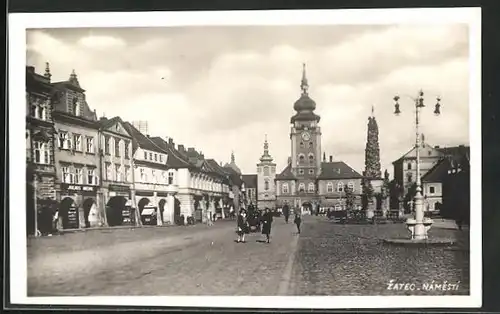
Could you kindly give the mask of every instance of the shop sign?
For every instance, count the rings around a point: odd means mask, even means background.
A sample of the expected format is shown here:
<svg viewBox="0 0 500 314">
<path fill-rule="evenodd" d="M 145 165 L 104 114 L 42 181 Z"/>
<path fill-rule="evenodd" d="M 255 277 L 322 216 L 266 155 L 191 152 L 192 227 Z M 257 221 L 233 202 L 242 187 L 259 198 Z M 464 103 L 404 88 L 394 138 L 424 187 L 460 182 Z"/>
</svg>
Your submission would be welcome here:
<svg viewBox="0 0 500 314">
<path fill-rule="evenodd" d="M 96 192 L 96 186 L 82 185 L 81 185 L 62 184 L 61 185 L 61 190 L 76 191 L 95 192 Z"/>
<path fill-rule="evenodd" d="M 130 191 L 130 187 L 129 186 L 121 185 L 109 185 L 108 188 L 110 191 L 123 192 L 128 192 Z"/>
</svg>

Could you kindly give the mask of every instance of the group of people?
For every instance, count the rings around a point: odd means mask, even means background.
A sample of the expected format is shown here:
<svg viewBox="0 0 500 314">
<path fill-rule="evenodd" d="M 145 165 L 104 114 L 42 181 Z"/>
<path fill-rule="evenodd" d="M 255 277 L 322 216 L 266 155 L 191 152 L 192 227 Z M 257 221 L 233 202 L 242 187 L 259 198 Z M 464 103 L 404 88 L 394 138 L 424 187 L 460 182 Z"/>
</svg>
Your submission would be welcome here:
<svg viewBox="0 0 500 314">
<path fill-rule="evenodd" d="M 245 235 L 250 232 L 250 226 L 248 220 L 248 214 L 245 209 L 241 209 L 237 218 L 237 233 L 238 237 L 236 241 L 238 243 L 245 243 Z M 271 228 L 273 220 L 273 214 L 269 208 L 265 208 L 260 218 L 261 222 L 261 232 L 266 238 L 266 242 L 270 243 Z M 294 210 L 294 222 L 297 227 L 297 233 L 300 234 L 301 230 L 300 228 L 302 220 L 300 210 Z M 290 211 L 288 205 L 284 205 L 283 212 L 285 219 L 285 223 L 289 224 L 288 223 Z"/>
</svg>

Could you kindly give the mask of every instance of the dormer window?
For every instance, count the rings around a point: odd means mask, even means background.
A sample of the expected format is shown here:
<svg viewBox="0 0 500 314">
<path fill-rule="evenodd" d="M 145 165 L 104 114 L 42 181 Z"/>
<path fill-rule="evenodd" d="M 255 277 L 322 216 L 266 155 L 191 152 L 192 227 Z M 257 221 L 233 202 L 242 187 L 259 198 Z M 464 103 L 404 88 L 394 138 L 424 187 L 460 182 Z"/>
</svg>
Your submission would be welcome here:
<svg viewBox="0 0 500 314">
<path fill-rule="evenodd" d="M 76 97 L 74 98 L 73 99 L 73 114 L 77 116 L 79 116 L 80 115 L 81 107 L 80 103 L 77 97 Z"/>
</svg>

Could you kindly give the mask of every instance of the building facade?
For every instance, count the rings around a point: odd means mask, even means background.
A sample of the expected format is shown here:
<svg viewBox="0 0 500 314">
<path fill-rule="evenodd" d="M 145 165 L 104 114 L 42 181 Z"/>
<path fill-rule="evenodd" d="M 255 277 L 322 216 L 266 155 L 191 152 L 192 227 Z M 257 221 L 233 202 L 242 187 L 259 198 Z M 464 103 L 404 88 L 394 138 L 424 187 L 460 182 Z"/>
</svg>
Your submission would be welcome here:
<svg viewBox="0 0 500 314">
<path fill-rule="evenodd" d="M 347 185 L 351 180 L 355 187 L 362 176 L 343 162 L 334 162 L 331 158 L 329 163 L 321 161 L 321 139 L 320 116 L 314 113 L 317 104 L 309 97 L 308 91 L 309 87 L 304 65 L 302 76 L 301 87 L 302 92 L 300 97 L 294 104 L 295 115 L 290 119 L 291 127 L 290 135 L 291 145 L 291 155 L 284 170 L 276 176 L 276 206 L 281 207 L 286 204 L 295 207 L 304 207 L 308 210 L 315 210 L 321 206 L 334 206 L 334 200 L 339 200 L 341 192 L 337 193 L 335 189 L 331 190 L 330 186 L 346 181 Z"/>
<path fill-rule="evenodd" d="M 60 202 L 59 209 L 59 227 L 65 229 L 91 227 L 91 221 L 95 221 L 94 217 L 99 217 L 101 223 L 104 216 L 102 205 L 102 194 L 100 190 L 100 173 L 101 169 L 99 160 L 98 139 L 99 128 L 96 115 L 90 109 L 85 97 L 85 90 L 81 88 L 74 70 L 68 81 L 57 82 L 52 84 L 59 95 L 54 103 L 53 117 L 57 134 L 57 143 L 54 154 L 57 178 L 55 188 L 57 201 Z"/>
<path fill-rule="evenodd" d="M 101 175 L 101 191 L 103 195 L 103 201 L 102 208 L 105 208 L 104 215 L 104 225 L 110 226 L 127 225 L 135 225 L 138 219 L 133 211 L 133 205 L 132 198 L 134 186 L 133 187 L 132 137 L 127 131 L 121 118 L 117 117 L 110 119 L 104 117 L 99 120 L 99 148 L 100 167 L 103 172 Z M 102 219 L 96 217 L 94 224 L 98 224 Z"/>
<path fill-rule="evenodd" d="M 242 180 L 244 185 L 244 189 L 245 199 L 246 199 L 249 206 L 256 206 L 259 208 L 265 208 L 265 206 L 263 207 L 259 207 L 258 204 L 258 197 L 257 199 L 258 191 L 258 176 L 255 174 L 246 174 L 242 175 Z"/>
<path fill-rule="evenodd" d="M 264 144 L 264 149 L 263 154 L 260 159 L 260 161 L 257 165 L 257 204 L 258 208 L 274 208 L 276 204 L 276 187 L 275 183 L 276 173 L 276 165 L 274 162 L 272 157 L 269 152 L 269 144 L 266 136 Z"/>
<path fill-rule="evenodd" d="M 26 186 L 26 204 L 27 230 L 28 234 L 34 234 L 39 228 L 39 217 L 46 215 L 52 216 L 54 209 L 49 206 L 48 200 L 56 200 L 55 190 L 56 170 L 55 172 L 54 143 L 55 129 L 52 115 L 53 107 L 52 101 L 54 96 L 53 89 L 50 83 L 51 75 L 48 62 L 47 64 L 44 75 L 37 74 L 34 67 L 26 67 L 26 159 L 27 157 Z"/>
</svg>

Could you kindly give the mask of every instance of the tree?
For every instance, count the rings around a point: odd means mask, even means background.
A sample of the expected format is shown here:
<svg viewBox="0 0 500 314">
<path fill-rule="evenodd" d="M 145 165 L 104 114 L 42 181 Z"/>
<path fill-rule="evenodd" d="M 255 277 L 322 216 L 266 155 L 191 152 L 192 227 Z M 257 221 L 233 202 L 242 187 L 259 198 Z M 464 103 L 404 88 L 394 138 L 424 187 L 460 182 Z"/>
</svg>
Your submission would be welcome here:
<svg viewBox="0 0 500 314">
<path fill-rule="evenodd" d="M 363 207 L 365 210 L 368 206 L 369 202 L 371 202 L 372 198 L 374 195 L 374 190 L 370 180 L 366 176 L 366 172 L 367 171 L 363 172 L 362 187 L 362 199 Z"/>
<path fill-rule="evenodd" d="M 365 151 L 365 175 L 369 178 L 380 178 L 381 176 L 380 152 L 378 136 L 379 135 L 378 126 L 375 117 L 372 116 L 368 118 L 368 122 L 367 139 Z"/>
<path fill-rule="evenodd" d="M 353 192 L 353 189 L 351 188 L 347 185 L 345 185 L 345 189 L 346 203 L 346 208 L 349 212 L 349 210 L 353 210 L 355 205 L 355 196 Z"/>
</svg>

